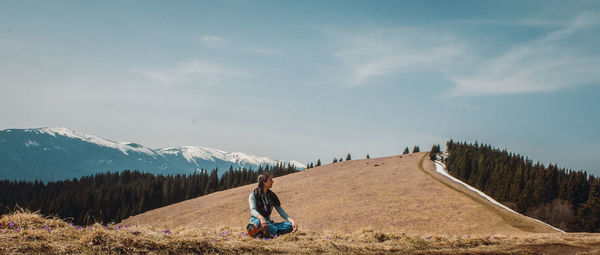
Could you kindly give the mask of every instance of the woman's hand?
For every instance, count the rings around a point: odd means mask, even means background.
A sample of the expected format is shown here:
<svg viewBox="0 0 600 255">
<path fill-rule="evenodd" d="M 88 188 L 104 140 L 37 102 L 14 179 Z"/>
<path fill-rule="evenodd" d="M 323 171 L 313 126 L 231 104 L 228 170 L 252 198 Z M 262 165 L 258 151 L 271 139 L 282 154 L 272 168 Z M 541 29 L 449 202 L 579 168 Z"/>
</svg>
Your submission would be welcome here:
<svg viewBox="0 0 600 255">
<path fill-rule="evenodd" d="M 296 232 L 298 228 L 294 220 L 290 218 L 287 220 L 292 224 L 292 228 L 293 228 L 292 232 Z"/>
<path fill-rule="evenodd" d="M 260 219 L 262 228 L 266 229 L 268 226 L 268 224 L 266 220 L 262 217 Z"/>
</svg>

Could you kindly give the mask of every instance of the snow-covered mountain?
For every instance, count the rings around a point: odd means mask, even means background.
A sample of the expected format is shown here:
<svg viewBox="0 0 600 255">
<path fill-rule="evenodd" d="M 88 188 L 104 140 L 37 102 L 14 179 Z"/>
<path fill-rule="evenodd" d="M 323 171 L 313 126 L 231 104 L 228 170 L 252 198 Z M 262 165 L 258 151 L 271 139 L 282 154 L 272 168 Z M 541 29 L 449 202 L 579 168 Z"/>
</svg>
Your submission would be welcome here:
<svg viewBox="0 0 600 255">
<path fill-rule="evenodd" d="M 115 142 L 93 135 L 80 133 L 64 128 L 37 128 L 35 129 L 8 129 L 0 131 L 0 179 L 19 180 L 34 180 L 49 181 L 69 179 L 108 171 L 115 172 L 127 169 L 136 170 L 158 174 L 189 174 L 201 169 L 210 170 L 219 167 L 219 175 L 231 167 L 237 168 L 242 167 L 256 169 L 260 166 L 281 164 L 291 164 L 300 169 L 306 167 L 302 163 L 291 160 L 273 160 L 266 157 L 259 157 L 240 152 L 228 152 L 210 148 L 190 146 L 160 149 L 152 149 L 135 143 Z"/>
</svg>

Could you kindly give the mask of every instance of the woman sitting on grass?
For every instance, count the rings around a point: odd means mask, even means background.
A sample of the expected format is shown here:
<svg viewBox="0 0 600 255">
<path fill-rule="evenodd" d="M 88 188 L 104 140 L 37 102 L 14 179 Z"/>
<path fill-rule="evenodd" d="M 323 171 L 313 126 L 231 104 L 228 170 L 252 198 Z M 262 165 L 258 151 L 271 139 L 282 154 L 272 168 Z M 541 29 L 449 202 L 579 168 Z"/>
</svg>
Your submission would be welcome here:
<svg viewBox="0 0 600 255">
<path fill-rule="evenodd" d="M 267 237 L 284 234 L 297 231 L 297 226 L 294 220 L 288 216 L 281 206 L 281 204 L 276 194 L 270 190 L 273 184 L 273 180 L 271 174 L 260 174 L 258 177 L 258 186 L 249 196 L 249 202 L 251 214 L 252 216 L 247 227 L 249 237 L 250 236 L 254 236 L 260 232 L 264 234 Z M 274 207 L 282 218 L 288 220 L 284 222 L 275 223 L 269 219 L 273 208 Z"/>
</svg>

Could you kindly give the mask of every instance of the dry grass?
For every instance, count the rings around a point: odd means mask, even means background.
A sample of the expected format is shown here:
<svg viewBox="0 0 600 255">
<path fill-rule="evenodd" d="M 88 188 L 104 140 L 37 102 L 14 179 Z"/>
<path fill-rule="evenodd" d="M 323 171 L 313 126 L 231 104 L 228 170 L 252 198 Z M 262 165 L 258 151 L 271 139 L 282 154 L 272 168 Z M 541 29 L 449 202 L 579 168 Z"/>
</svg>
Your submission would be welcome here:
<svg viewBox="0 0 600 255">
<path fill-rule="evenodd" d="M 59 219 L 44 217 L 36 213 L 21 211 L 0 217 L 0 254 L 313 254 L 317 253 L 334 254 L 390 254 L 394 253 L 413 254 L 563 254 L 583 253 L 600 254 L 600 234 L 532 234 L 519 236 L 423 235 L 408 235 L 404 233 L 391 233 L 362 229 L 350 234 L 331 232 L 313 232 L 301 231 L 267 240 L 255 239 L 245 236 L 241 228 L 217 228 L 213 229 L 186 227 L 168 230 L 145 227 L 129 226 L 118 229 L 118 226 L 104 226 L 97 224 L 79 229 Z"/>
</svg>

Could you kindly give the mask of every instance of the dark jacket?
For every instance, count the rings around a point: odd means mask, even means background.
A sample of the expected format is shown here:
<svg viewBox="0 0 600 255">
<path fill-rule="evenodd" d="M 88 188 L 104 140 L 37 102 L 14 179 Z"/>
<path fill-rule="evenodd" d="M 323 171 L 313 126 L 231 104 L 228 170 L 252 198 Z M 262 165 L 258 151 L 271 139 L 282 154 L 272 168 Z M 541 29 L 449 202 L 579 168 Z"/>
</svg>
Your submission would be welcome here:
<svg viewBox="0 0 600 255">
<path fill-rule="evenodd" d="M 256 201 L 256 209 L 263 217 L 268 218 L 270 217 L 272 210 L 274 206 L 276 207 L 281 206 L 280 200 L 278 198 L 276 194 L 270 190 L 267 190 L 266 195 L 267 196 L 264 196 L 260 193 L 262 193 L 259 188 L 256 188 L 253 193 L 254 196 Z"/>
</svg>

